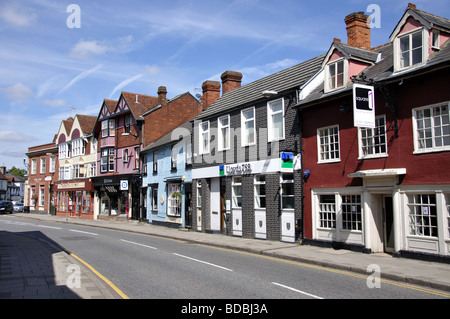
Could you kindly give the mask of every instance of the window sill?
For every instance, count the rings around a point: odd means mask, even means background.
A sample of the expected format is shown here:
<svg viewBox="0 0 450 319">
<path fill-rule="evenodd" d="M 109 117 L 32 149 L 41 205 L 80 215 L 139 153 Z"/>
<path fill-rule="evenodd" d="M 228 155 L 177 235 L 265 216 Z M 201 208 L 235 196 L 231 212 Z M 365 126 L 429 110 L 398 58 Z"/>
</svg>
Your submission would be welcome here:
<svg viewBox="0 0 450 319">
<path fill-rule="evenodd" d="M 339 159 L 335 160 L 323 161 L 318 161 L 317 164 L 328 164 L 339 163 L 342 161 Z"/>
<path fill-rule="evenodd" d="M 375 155 L 371 155 L 363 156 L 358 157 L 358 160 L 376 159 L 379 158 L 387 158 L 388 156 L 388 154 L 379 154 Z"/>
</svg>

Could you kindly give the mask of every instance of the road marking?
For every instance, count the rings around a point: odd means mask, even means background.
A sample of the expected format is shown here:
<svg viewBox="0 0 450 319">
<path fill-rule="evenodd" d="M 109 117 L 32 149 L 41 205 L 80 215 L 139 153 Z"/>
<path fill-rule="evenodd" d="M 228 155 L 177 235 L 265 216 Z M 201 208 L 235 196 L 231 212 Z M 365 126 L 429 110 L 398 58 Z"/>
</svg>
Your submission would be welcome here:
<svg viewBox="0 0 450 319">
<path fill-rule="evenodd" d="M 202 263 L 215 267 L 228 271 L 234 271 L 228 268 L 224 267 L 214 264 L 204 261 L 200 260 L 190 257 L 178 254 L 177 253 L 173 253 L 174 255 L 191 260 Z"/>
<path fill-rule="evenodd" d="M 62 228 L 50 226 L 44 225 L 37 225 L 35 226 L 46 228 L 53 229 L 57 229 L 58 230 L 62 229 Z"/>
<path fill-rule="evenodd" d="M 299 293 L 312 297 L 318 299 L 324 299 L 324 298 L 308 293 L 291 287 L 274 282 L 272 282 L 272 284 L 288 289 L 296 292 Z"/>
<path fill-rule="evenodd" d="M 99 234 L 88 232 L 77 230 L 75 230 L 69 229 L 69 231 L 82 233 L 96 236 Z"/>
<path fill-rule="evenodd" d="M 158 248 L 150 246 L 134 242 L 122 239 L 120 239 L 121 241 L 136 245 L 142 246 L 148 248 L 157 250 L 156 249 Z"/>
<path fill-rule="evenodd" d="M 101 274 L 90 265 L 79 257 L 72 253 L 68 253 L 72 256 L 81 262 L 99 277 L 107 284 L 117 293 L 124 299 L 131 299 L 117 287 L 109 280 Z"/>
</svg>

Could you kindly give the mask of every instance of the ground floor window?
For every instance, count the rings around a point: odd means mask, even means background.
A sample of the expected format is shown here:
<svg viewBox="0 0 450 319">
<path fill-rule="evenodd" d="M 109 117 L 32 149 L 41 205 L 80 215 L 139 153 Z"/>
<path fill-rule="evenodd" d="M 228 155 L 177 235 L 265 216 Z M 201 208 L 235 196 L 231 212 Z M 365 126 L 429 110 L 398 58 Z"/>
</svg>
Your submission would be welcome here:
<svg viewBox="0 0 450 319">
<path fill-rule="evenodd" d="M 75 216 L 83 214 L 94 214 L 94 193 L 90 191 L 69 191 L 67 192 L 57 192 L 56 199 L 56 206 L 57 212 L 62 213 L 67 213 L 72 216 Z"/>
<path fill-rule="evenodd" d="M 292 173 L 288 173 L 290 174 L 282 174 L 281 177 L 281 205 L 282 209 L 294 209 L 294 177 Z"/>
<path fill-rule="evenodd" d="M 437 237 L 437 219 L 436 194 L 417 194 L 408 196 L 409 218 L 409 226 L 410 234 L 414 235 L 430 237 Z"/>
<path fill-rule="evenodd" d="M 151 198 L 152 205 L 152 209 L 153 211 L 157 211 L 158 209 L 158 188 L 156 187 L 152 187 L 152 200 Z"/>
<path fill-rule="evenodd" d="M 232 207 L 235 208 L 242 208 L 242 177 L 240 176 L 234 176 L 232 180 Z"/>
<path fill-rule="evenodd" d="M 342 195 L 342 225 L 343 229 L 348 230 L 357 230 L 362 231 L 361 204 L 361 195 Z"/>
<path fill-rule="evenodd" d="M 181 184 L 177 183 L 171 183 L 167 185 L 168 189 L 167 205 L 167 215 L 169 216 L 173 216 L 180 217 L 181 215 L 181 203 L 182 197 L 181 188 Z"/>
<path fill-rule="evenodd" d="M 447 194 L 446 197 L 446 204 L 447 222 L 447 231 L 448 229 L 447 235 L 449 239 L 450 237 L 450 194 Z"/>
<path fill-rule="evenodd" d="M 321 228 L 336 229 L 336 212 L 335 195 L 319 195 L 319 224 Z"/>
<path fill-rule="evenodd" d="M 114 186 L 108 186 L 110 191 L 101 191 L 100 208 L 100 214 L 106 216 L 127 215 L 129 212 L 129 200 L 128 191 L 118 191 Z"/>
</svg>

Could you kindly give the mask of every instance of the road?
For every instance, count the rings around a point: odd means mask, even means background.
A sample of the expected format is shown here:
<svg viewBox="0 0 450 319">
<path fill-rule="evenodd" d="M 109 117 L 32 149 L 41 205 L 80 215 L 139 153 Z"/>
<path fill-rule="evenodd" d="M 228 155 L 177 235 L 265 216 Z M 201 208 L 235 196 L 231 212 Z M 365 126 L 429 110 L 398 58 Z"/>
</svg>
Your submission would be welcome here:
<svg viewBox="0 0 450 319">
<path fill-rule="evenodd" d="M 412 298 L 416 299 L 443 298 L 431 290 L 409 285 L 383 283 L 380 288 L 375 287 L 369 288 L 367 284 L 367 276 L 340 272 L 335 270 L 312 266 L 290 261 L 237 251 L 222 249 L 146 235 L 78 225 L 22 219 L 12 216 L 0 215 L 0 230 L 24 233 L 45 237 L 75 254 L 112 282 L 115 286 L 132 299 L 248 299 L 373 299 L 387 299 Z"/>
</svg>

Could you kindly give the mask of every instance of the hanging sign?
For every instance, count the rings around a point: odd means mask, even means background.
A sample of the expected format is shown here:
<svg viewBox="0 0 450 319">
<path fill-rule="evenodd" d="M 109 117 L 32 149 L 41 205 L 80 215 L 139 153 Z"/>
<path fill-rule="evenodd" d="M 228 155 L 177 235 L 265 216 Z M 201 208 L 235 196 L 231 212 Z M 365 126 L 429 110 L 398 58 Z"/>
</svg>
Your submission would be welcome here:
<svg viewBox="0 0 450 319">
<path fill-rule="evenodd" d="M 375 108 L 374 91 L 374 87 L 365 85 L 357 84 L 353 84 L 353 106 L 354 122 L 354 126 L 357 127 L 375 128 Z"/>
<path fill-rule="evenodd" d="M 128 180 L 121 180 L 120 185 L 120 190 L 128 190 Z"/>
</svg>

